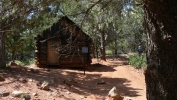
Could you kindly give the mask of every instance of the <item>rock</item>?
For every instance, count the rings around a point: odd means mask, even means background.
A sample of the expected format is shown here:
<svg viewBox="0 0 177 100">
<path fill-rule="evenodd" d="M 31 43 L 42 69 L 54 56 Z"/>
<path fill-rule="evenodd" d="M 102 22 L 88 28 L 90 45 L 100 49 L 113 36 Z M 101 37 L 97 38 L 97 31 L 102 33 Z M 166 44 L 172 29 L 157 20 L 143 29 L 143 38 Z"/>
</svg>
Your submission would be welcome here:
<svg viewBox="0 0 177 100">
<path fill-rule="evenodd" d="M 7 92 L 4 92 L 0 94 L 0 95 L 4 97 L 9 95 L 11 93 Z"/>
<path fill-rule="evenodd" d="M 131 97 L 126 97 L 126 99 L 124 100 L 135 100 L 131 98 L 129 98 Z"/>
<path fill-rule="evenodd" d="M 19 97 L 24 94 L 28 94 L 28 93 L 20 91 L 13 91 L 12 94 L 12 96 L 17 97 Z"/>
<path fill-rule="evenodd" d="M 5 81 L 5 80 L 0 74 L 0 82 Z"/>
<path fill-rule="evenodd" d="M 123 65 L 128 65 L 130 64 L 126 61 L 127 62 L 123 62 Z"/>
<path fill-rule="evenodd" d="M 81 96 L 79 97 L 82 99 L 85 97 Z"/>
<path fill-rule="evenodd" d="M 10 97 L 9 96 L 10 100 L 13 100 L 15 98 L 11 96 Z"/>
<path fill-rule="evenodd" d="M 32 69 L 31 67 L 30 72 L 35 73 L 39 73 L 39 70 L 37 69 Z"/>
<path fill-rule="evenodd" d="M 31 95 L 36 96 L 37 96 L 37 93 L 34 93 Z"/>
<path fill-rule="evenodd" d="M 40 100 L 42 99 L 35 98 L 33 99 L 30 100 Z"/>
<path fill-rule="evenodd" d="M 68 91 L 65 93 L 70 94 L 72 94 Z"/>
<path fill-rule="evenodd" d="M 120 94 L 116 86 L 115 86 L 109 91 L 108 96 L 110 100 L 120 100 Z"/>
<path fill-rule="evenodd" d="M 21 83 L 26 83 L 27 81 L 27 79 L 25 78 L 20 78 L 19 81 L 23 82 Z"/>
<path fill-rule="evenodd" d="M 42 82 L 38 81 L 36 84 L 37 86 L 41 86 Z"/>
<path fill-rule="evenodd" d="M 100 80 L 96 83 L 99 84 L 105 84 L 105 81 L 104 80 Z"/>
<path fill-rule="evenodd" d="M 9 95 L 10 93 L 6 91 L 1 89 L 0 92 L 0 96 L 4 97 Z"/>
<path fill-rule="evenodd" d="M 29 79 L 29 82 L 33 82 L 33 79 Z"/>
<path fill-rule="evenodd" d="M 30 100 L 31 98 L 29 94 L 25 93 L 21 94 L 20 93 L 20 98 L 23 100 Z"/>
<path fill-rule="evenodd" d="M 46 68 L 46 69 L 43 70 L 49 72 L 52 70 Z"/>
<path fill-rule="evenodd" d="M 48 91 L 50 89 L 49 82 L 45 81 L 41 84 L 41 89 L 44 90 Z"/>
<path fill-rule="evenodd" d="M 88 98 L 85 96 L 80 96 L 81 99 Z"/>
<path fill-rule="evenodd" d="M 66 84 L 70 86 L 75 85 L 77 83 L 73 78 L 69 77 L 65 79 L 64 82 Z"/>
<path fill-rule="evenodd" d="M 118 64 L 118 66 L 122 66 L 124 64 Z"/>
</svg>

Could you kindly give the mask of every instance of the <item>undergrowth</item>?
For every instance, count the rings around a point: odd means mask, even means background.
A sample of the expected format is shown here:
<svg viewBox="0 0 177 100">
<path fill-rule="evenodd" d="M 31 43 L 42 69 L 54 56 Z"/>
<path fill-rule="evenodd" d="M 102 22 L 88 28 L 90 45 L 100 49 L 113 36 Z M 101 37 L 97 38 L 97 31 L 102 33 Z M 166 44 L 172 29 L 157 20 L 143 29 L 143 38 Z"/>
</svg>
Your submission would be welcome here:
<svg viewBox="0 0 177 100">
<path fill-rule="evenodd" d="M 142 54 L 141 55 L 135 54 L 131 55 L 129 57 L 128 63 L 134 67 L 138 69 L 144 68 L 146 65 L 146 56 Z"/>
<path fill-rule="evenodd" d="M 17 64 L 22 66 L 34 64 L 35 62 L 35 60 L 33 59 L 28 59 L 30 60 L 23 61 L 15 60 L 15 64 L 16 62 Z"/>
</svg>

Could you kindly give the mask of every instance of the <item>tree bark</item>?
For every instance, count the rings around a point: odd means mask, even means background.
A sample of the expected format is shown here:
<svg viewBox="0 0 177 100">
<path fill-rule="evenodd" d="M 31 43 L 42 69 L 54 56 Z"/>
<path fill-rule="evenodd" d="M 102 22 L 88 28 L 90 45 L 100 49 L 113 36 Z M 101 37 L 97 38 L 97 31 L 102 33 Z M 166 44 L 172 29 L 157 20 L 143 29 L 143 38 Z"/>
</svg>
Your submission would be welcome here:
<svg viewBox="0 0 177 100">
<path fill-rule="evenodd" d="M 117 49 L 117 38 L 115 38 L 114 41 L 115 45 L 113 46 L 115 46 L 114 51 L 114 55 L 117 55 L 118 54 Z"/>
<path fill-rule="evenodd" d="M 146 52 L 147 58 L 147 68 L 145 71 L 146 91 L 147 100 L 177 100 L 177 62 L 177 11 L 177 1 L 175 0 L 143 0 L 144 6 L 143 6 L 145 14 L 144 26 L 147 36 L 147 48 Z"/>
<path fill-rule="evenodd" d="M 12 51 L 12 62 L 15 63 L 15 51 Z"/>
<path fill-rule="evenodd" d="M 0 32 L 0 68 L 5 68 L 6 67 L 5 54 L 5 32 Z M 0 27 L 0 29 L 1 29 L 1 28 Z"/>
<path fill-rule="evenodd" d="M 106 61 L 106 57 L 105 48 L 105 35 L 104 31 L 100 30 L 101 36 L 101 46 L 100 50 L 102 55 L 101 59 L 105 61 Z"/>
</svg>

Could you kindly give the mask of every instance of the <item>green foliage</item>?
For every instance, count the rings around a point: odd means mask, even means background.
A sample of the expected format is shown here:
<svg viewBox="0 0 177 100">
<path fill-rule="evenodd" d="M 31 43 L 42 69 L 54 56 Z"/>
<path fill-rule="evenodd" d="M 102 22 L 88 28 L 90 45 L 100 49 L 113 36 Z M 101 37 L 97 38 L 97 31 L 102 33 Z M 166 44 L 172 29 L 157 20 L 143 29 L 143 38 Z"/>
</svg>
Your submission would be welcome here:
<svg viewBox="0 0 177 100">
<path fill-rule="evenodd" d="M 53 9 L 58 5 L 63 1 L 57 0 L 11 0 L 1 0 L 0 3 L 0 20 L 1 18 L 0 25 L 0 34 L 4 33 L 6 35 L 5 36 L 0 38 L 0 42 L 4 44 L 0 46 L 0 56 L 1 56 L 3 60 L 0 60 L 0 63 L 4 65 L 3 66 L 4 68 L 5 62 L 5 53 L 6 55 L 6 60 L 12 60 L 16 59 L 26 61 L 32 57 L 34 58 L 34 38 L 37 34 L 41 33 L 47 26 L 51 25 L 51 23 L 53 24 L 54 19 L 57 20 L 56 17 L 58 9 Z M 4 45 L 6 45 L 6 50 L 2 50 L 4 49 Z M 1 41 L 4 41 L 5 39 L 5 43 Z"/>
<path fill-rule="evenodd" d="M 50 26 L 60 18 L 60 16 L 66 15 L 82 28 L 86 33 L 90 35 L 94 42 L 95 48 L 102 46 L 108 46 L 111 51 L 106 51 L 107 54 L 117 51 L 122 53 L 123 52 L 136 51 L 137 43 L 141 40 L 144 44 L 145 39 L 144 38 L 142 26 L 143 10 L 138 5 L 138 7 L 134 5 L 137 4 L 137 0 L 133 1 L 129 0 L 74 0 L 38 0 L 16 1 L 12 1 L 2 0 L 0 3 L 4 5 L 0 7 L 0 12 L 2 21 L 0 22 L 5 26 L 9 26 L 3 28 L 8 30 L 7 35 L 6 45 L 6 49 L 8 53 L 6 57 L 8 60 L 12 60 L 10 56 L 15 56 L 19 60 L 23 62 L 28 62 L 28 59 L 34 58 L 34 54 L 35 44 L 34 38 L 44 30 Z M 104 37 L 100 36 L 104 34 Z"/>
<path fill-rule="evenodd" d="M 126 48 L 130 51 L 128 52 L 133 52 L 137 51 L 137 47 L 140 41 L 144 47 L 145 43 L 146 40 L 145 35 L 143 29 L 144 31 L 142 24 L 144 15 L 143 17 L 143 10 L 141 6 L 136 6 L 135 4 L 139 3 L 134 1 L 136 0 L 132 1 L 131 6 L 133 7 L 126 7 L 128 8 L 124 9 L 122 19 L 123 17 L 122 32 L 119 36 L 121 37 L 119 37 L 122 42 L 119 43 L 122 44 L 124 48 Z"/>
<path fill-rule="evenodd" d="M 110 55 L 111 53 L 112 55 L 112 50 L 106 50 L 106 54 Z"/>
<path fill-rule="evenodd" d="M 146 56 L 142 54 L 143 55 L 134 54 L 129 56 L 129 60 L 128 63 L 138 69 L 143 68 L 146 66 Z"/>
<path fill-rule="evenodd" d="M 34 64 L 35 63 L 35 59 L 26 59 L 25 61 L 15 60 L 15 63 L 22 66 Z"/>
<path fill-rule="evenodd" d="M 35 64 L 35 59 L 29 59 L 23 62 L 25 63 L 23 64 L 28 65 Z"/>
</svg>

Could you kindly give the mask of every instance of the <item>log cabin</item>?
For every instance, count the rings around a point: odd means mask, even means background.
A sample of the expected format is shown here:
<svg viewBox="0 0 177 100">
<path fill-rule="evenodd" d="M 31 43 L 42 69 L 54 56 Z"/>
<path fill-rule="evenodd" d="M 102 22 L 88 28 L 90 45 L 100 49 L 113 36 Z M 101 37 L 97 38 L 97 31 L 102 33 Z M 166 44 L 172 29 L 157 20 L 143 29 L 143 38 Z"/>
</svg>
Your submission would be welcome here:
<svg viewBox="0 0 177 100">
<path fill-rule="evenodd" d="M 82 31 L 80 27 L 79 27 L 72 21 L 66 16 L 65 16 L 63 17 L 62 17 L 55 23 L 49 28 L 45 30 L 40 34 L 35 37 L 36 42 L 35 57 L 36 61 L 36 65 L 39 67 L 48 67 L 52 66 L 67 67 L 85 67 L 90 68 L 91 66 L 91 56 L 92 50 L 91 50 L 93 46 L 92 40 L 87 34 Z"/>
</svg>

